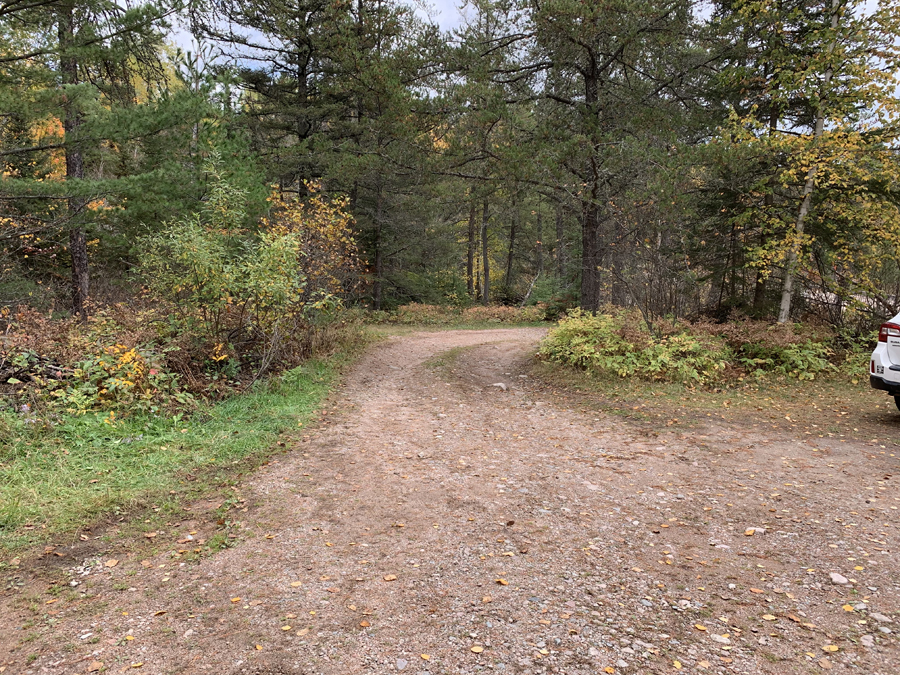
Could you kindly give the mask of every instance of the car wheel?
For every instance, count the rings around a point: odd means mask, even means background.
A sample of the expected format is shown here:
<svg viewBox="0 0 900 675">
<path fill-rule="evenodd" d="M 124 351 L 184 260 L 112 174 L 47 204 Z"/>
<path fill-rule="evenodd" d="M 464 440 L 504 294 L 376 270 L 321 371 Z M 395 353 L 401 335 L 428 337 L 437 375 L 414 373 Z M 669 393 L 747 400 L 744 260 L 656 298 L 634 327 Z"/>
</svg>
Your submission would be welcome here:
<svg viewBox="0 0 900 675">
<path fill-rule="evenodd" d="M 898 410 L 900 410 L 900 396 L 895 396 L 894 398 L 896 406 L 897 406 Z"/>
</svg>

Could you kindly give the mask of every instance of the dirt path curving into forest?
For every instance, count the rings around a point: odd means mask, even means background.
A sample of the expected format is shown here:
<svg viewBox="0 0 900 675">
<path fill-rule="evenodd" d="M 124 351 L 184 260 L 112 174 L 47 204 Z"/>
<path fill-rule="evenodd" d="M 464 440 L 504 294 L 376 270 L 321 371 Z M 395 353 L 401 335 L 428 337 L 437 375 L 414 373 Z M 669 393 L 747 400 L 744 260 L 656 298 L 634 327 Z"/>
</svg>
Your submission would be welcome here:
<svg viewBox="0 0 900 675">
<path fill-rule="evenodd" d="M 884 675 L 900 672 L 900 580 L 897 561 L 898 459 L 870 444 L 799 438 L 731 424 L 695 430 L 648 429 L 564 403 L 529 375 L 529 358 L 544 330 L 524 328 L 415 334 L 391 338 L 376 347 L 349 373 L 319 426 L 292 450 L 259 471 L 242 487 L 227 517 L 236 546 L 199 562 L 182 562 L 200 525 L 186 517 L 157 537 L 172 544 L 154 558 L 122 553 L 113 567 L 105 564 L 114 554 L 81 561 L 72 578 L 79 586 L 66 596 L 3 595 L 0 673 L 88 673 L 92 672 L 269 674 L 442 673 L 785 673 L 848 672 Z"/>
</svg>

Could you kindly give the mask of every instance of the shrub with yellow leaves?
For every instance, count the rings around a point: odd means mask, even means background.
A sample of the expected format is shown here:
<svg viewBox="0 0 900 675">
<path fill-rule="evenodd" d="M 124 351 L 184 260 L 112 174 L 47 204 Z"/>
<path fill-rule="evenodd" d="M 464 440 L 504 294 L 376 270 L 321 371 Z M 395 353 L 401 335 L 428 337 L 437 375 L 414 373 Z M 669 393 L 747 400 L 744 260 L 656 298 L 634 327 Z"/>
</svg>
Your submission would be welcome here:
<svg viewBox="0 0 900 675">
<path fill-rule="evenodd" d="M 172 307 L 171 323 L 177 332 L 191 337 L 195 360 L 205 363 L 208 371 L 232 379 L 241 371 L 261 374 L 277 363 L 294 364 L 309 354 L 314 332 L 334 321 L 344 298 L 359 284 L 360 266 L 345 197 L 325 198 L 318 185 L 308 184 L 309 195 L 303 199 L 272 195 L 270 213 L 254 227 L 247 227 L 244 192 L 228 183 L 215 159 L 206 167 L 212 177 L 211 191 L 202 211 L 168 224 L 163 230 L 142 240 L 141 274 L 152 295 Z"/>
</svg>

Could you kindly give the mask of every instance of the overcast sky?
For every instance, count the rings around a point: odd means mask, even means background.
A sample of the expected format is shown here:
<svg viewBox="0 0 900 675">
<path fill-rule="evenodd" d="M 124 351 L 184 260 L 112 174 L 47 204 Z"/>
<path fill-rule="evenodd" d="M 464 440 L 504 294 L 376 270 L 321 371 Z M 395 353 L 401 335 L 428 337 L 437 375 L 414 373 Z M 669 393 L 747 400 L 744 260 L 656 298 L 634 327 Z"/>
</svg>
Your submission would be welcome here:
<svg viewBox="0 0 900 675">
<path fill-rule="evenodd" d="M 460 25 L 462 21 L 462 15 L 458 7 L 464 0 L 407 0 L 413 5 L 417 6 L 418 10 L 424 17 L 425 11 L 421 8 L 427 5 L 433 19 L 445 30 L 449 30 Z M 185 27 L 176 25 L 173 29 L 171 40 L 179 47 L 185 50 L 196 51 L 196 45 Z"/>
<path fill-rule="evenodd" d="M 441 26 L 445 30 L 458 26 L 461 21 L 461 15 L 458 8 L 462 0 L 424 0 L 424 4 L 429 5 L 432 9 L 433 17 Z"/>
</svg>

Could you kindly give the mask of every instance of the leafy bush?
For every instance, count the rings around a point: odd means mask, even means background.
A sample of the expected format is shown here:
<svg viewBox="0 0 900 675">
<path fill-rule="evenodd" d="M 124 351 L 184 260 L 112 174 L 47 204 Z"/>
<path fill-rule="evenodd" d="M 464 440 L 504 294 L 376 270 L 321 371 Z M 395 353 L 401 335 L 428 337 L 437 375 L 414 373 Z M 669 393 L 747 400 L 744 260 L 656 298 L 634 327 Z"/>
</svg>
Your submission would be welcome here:
<svg viewBox="0 0 900 675">
<path fill-rule="evenodd" d="M 829 360 L 833 352 L 827 344 L 808 341 L 784 345 L 760 343 L 749 343 L 742 345 L 738 355 L 738 361 L 749 373 L 760 375 L 766 372 L 774 372 L 804 380 L 813 380 L 818 374 L 837 369 Z"/>
<path fill-rule="evenodd" d="M 360 269 L 345 198 L 327 200 L 317 192 L 318 186 L 309 184 L 310 196 L 305 200 L 272 197 L 272 210 L 255 231 L 244 230 L 244 194 L 227 182 L 214 162 L 208 168 L 213 177 L 213 188 L 203 210 L 170 224 L 159 233 L 146 237 L 141 244 L 140 273 L 152 295 L 166 301 L 173 309 L 171 319 L 175 332 L 193 337 L 194 360 L 205 363 L 208 371 L 232 378 L 242 369 L 255 370 L 257 377 L 276 363 L 294 365 L 310 354 L 303 348 L 311 332 L 335 319 L 344 295 L 352 289 Z"/>
<path fill-rule="evenodd" d="M 612 309 L 594 316 L 574 309 L 542 342 L 540 353 L 544 359 L 576 366 L 596 373 L 614 373 L 622 377 L 636 376 L 647 379 L 681 382 L 711 383 L 724 378 L 726 374 L 762 376 L 771 373 L 810 381 L 825 373 L 837 371 L 841 362 L 858 376 L 863 346 L 858 345 L 836 350 L 833 344 L 841 338 L 820 328 L 798 325 L 771 325 L 760 322 L 745 321 L 722 324 L 658 321 L 655 334 L 650 331 L 637 312 Z"/>
<path fill-rule="evenodd" d="M 596 373 L 613 373 L 621 377 L 636 376 L 653 380 L 705 383 L 716 379 L 727 366 L 731 353 L 724 341 L 707 336 L 697 336 L 684 331 L 656 337 L 639 325 L 639 321 L 634 313 L 623 311 L 593 315 L 574 309 L 550 332 L 541 345 L 539 354 L 546 359 L 579 367 Z"/>
<path fill-rule="evenodd" d="M 141 272 L 146 292 L 139 303 L 96 308 L 89 320 L 59 319 L 26 308 L 6 320 L 6 336 L 0 348 L 0 393 L 45 421 L 93 411 L 105 412 L 108 423 L 130 413 L 158 413 L 194 407 L 195 396 L 217 398 L 246 387 L 269 369 L 292 367 L 313 355 L 327 353 L 352 338 L 356 324 L 346 320 L 341 309 L 343 298 L 356 285 L 360 270 L 345 198 L 325 199 L 312 185 L 307 199 L 271 198 L 269 215 L 253 228 L 248 228 L 244 212 L 244 193 L 228 184 L 214 162 L 208 167 L 213 177 L 211 192 L 201 211 L 170 223 L 160 232 L 139 241 Z"/>
<path fill-rule="evenodd" d="M 9 320 L 7 328 L 7 339 L 0 354 L 0 388 L 31 410 L 43 405 L 58 413 L 81 414 L 91 410 L 160 412 L 166 408 L 192 406 L 193 396 L 182 388 L 181 377 L 171 369 L 166 352 L 178 349 L 174 344 L 164 345 L 154 328 L 152 312 L 112 307 L 97 312 L 87 323 L 69 320 L 54 320 L 34 311 L 22 310 Z"/>
<path fill-rule="evenodd" d="M 103 408 L 118 410 L 157 412 L 171 405 L 186 407 L 193 403 L 194 397 L 179 387 L 179 375 L 166 371 L 165 360 L 161 354 L 150 348 L 138 348 L 117 344 L 105 348 L 98 354 L 75 364 L 72 377 L 66 380 L 46 381 L 46 388 L 67 413 L 82 414 L 92 409 Z"/>
<path fill-rule="evenodd" d="M 411 303 L 398 307 L 393 313 L 386 316 L 387 322 L 410 325 L 444 325 L 460 322 L 461 309 L 451 306 Z"/>
</svg>

